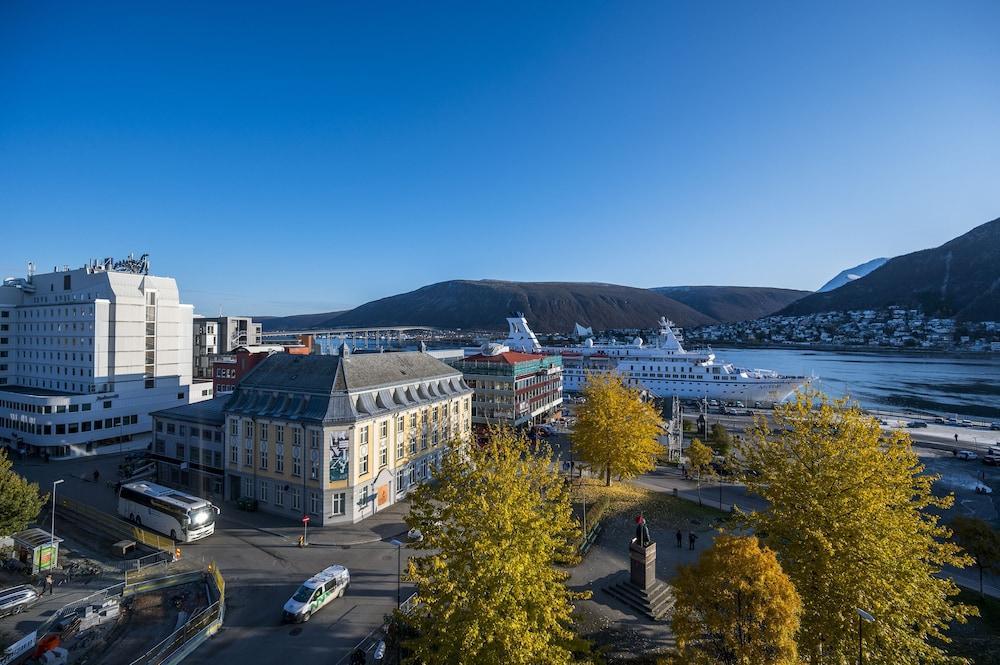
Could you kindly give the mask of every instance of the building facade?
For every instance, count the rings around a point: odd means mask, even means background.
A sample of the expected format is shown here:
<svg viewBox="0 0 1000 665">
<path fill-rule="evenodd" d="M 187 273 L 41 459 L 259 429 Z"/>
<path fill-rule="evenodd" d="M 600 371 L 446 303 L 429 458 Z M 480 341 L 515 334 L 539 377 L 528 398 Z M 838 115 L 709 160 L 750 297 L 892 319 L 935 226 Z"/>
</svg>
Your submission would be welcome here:
<svg viewBox="0 0 1000 665">
<path fill-rule="evenodd" d="M 212 360 L 212 371 L 213 391 L 215 395 L 227 395 L 233 392 L 238 384 L 247 373 L 272 353 L 283 353 L 286 349 L 282 346 L 239 346 L 229 353 L 214 356 Z"/>
<path fill-rule="evenodd" d="M 511 351 L 505 346 L 492 344 L 485 347 L 481 353 L 453 361 L 452 365 L 462 373 L 466 383 L 474 392 L 472 404 L 472 422 L 479 427 L 498 424 L 516 427 L 532 425 L 547 419 L 559 409 L 563 401 L 562 361 L 561 356 Z"/>
<path fill-rule="evenodd" d="M 430 476 L 453 441 L 466 440 L 471 430 L 471 391 L 458 371 L 425 353 L 351 354 L 344 346 L 338 356 L 271 354 L 241 380 L 226 407 L 226 469 L 227 499 L 246 497 L 257 500 L 258 509 L 299 521 L 305 514 L 317 525 L 357 522 L 404 498 L 414 486 Z"/>
<path fill-rule="evenodd" d="M 225 419 L 224 408 L 229 396 L 222 396 L 200 402 L 153 412 L 153 441 L 149 457 L 157 463 L 157 482 L 184 490 L 206 499 L 221 502 L 224 496 L 224 433 Z"/>
<path fill-rule="evenodd" d="M 219 354 L 226 354 L 238 347 L 262 344 L 262 324 L 253 322 L 252 318 L 235 316 L 203 317 L 198 316 L 193 319 L 193 338 L 192 353 L 193 375 L 196 379 L 209 380 L 213 378 L 213 357 Z"/>
<path fill-rule="evenodd" d="M 152 425 L 150 411 L 211 398 L 211 384 L 191 384 L 192 306 L 181 303 L 175 279 L 149 275 L 146 257 L 136 259 L 94 261 L 79 269 L 64 268 L 37 275 L 29 265 L 28 277 L 6 279 L 0 289 L 0 443 L 58 457 L 148 446 Z"/>
</svg>

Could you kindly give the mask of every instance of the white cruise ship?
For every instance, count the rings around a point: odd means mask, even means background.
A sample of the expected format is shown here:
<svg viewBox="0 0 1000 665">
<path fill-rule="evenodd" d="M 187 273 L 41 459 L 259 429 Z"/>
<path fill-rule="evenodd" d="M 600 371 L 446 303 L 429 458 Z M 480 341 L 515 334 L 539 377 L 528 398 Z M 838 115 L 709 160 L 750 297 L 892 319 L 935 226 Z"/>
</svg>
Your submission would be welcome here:
<svg viewBox="0 0 1000 665">
<path fill-rule="evenodd" d="M 564 391 L 571 392 L 581 391 L 589 375 L 614 371 L 622 375 L 628 385 L 644 389 L 659 397 L 678 397 L 682 399 L 714 399 L 727 402 L 740 401 L 751 406 L 754 402 L 771 403 L 781 401 L 808 381 L 810 377 L 781 375 L 772 370 L 740 368 L 719 360 L 711 351 L 685 351 L 671 322 L 662 317 L 659 321 L 659 333 L 647 344 L 638 336 L 630 343 L 596 343 L 592 337 L 578 346 L 542 347 L 523 316 L 507 318 L 509 329 L 508 339 L 501 343 L 513 349 L 526 352 L 558 354 L 563 358 Z"/>
</svg>

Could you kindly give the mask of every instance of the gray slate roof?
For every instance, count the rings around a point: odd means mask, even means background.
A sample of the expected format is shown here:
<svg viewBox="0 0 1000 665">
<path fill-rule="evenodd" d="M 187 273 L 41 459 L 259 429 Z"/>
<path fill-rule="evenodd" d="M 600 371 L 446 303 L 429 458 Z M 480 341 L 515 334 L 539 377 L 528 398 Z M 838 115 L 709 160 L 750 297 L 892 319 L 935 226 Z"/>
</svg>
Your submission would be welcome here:
<svg viewBox="0 0 1000 665">
<path fill-rule="evenodd" d="M 240 383 L 226 407 L 227 412 L 265 418 L 302 420 L 324 422 L 352 422 L 356 419 L 412 406 L 429 401 L 428 391 L 441 396 L 467 394 L 472 392 L 462 379 L 460 372 L 428 354 L 417 352 L 326 356 L 278 354 L 271 355 L 255 367 Z M 404 391 L 389 388 L 416 382 L 433 382 L 434 390 Z M 367 394 L 359 396 L 350 393 L 380 389 L 376 395 Z"/>
<path fill-rule="evenodd" d="M 196 423 L 211 425 L 222 426 L 225 421 L 224 410 L 229 399 L 228 395 L 198 402 L 151 412 L 152 416 L 186 421 Z"/>
</svg>

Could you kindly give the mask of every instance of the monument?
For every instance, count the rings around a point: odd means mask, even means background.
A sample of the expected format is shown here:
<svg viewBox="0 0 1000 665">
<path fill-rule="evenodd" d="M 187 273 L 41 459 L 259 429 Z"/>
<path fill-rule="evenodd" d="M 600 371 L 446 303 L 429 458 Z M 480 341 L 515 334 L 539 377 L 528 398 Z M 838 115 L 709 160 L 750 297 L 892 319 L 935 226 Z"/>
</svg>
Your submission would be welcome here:
<svg viewBox="0 0 1000 665">
<path fill-rule="evenodd" d="M 653 620 L 663 620 L 673 607 L 674 599 L 670 586 L 656 579 L 656 543 L 652 541 L 644 515 L 640 513 L 636 518 L 635 536 L 629 543 L 630 572 L 628 580 L 616 582 L 605 589 L 607 593 Z"/>
</svg>

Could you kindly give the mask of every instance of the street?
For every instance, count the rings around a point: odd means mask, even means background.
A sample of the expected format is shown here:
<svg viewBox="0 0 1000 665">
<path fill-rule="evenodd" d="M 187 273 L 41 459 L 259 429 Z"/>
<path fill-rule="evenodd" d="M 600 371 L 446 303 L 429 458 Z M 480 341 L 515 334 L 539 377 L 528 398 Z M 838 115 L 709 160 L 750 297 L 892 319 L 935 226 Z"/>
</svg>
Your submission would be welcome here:
<svg viewBox="0 0 1000 665">
<path fill-rule="evenodd" d="M 226 614 L 223 630 L 185 660 L 190 663 L 239 662 L 281 662 L 290 651 L 313 656 L 326 663 L 336 663 L 345 658 L 397 605 L 397 566 L 406 568 L 409 550 L 393 544 L 395 538 L 405 536 L 406 527 L 402 519 L 409 504 L 396 505 L 359 524 L 309 529 L 309 547 L 299 548 L 296 543 L 303 527 L 265 514 L 239 512 L 232 504 L 224 504 L 214 534 L 203 540 L 181 546 L 184 561 L 196 560 L 203 565 L 216 561 L 226 581 Z M 118 456 L 110 456 L 46 464 L 35 460 L 17 463 L 14 468 L 48 492 L 54 479 L 65 479 L 58 489 L 59 494 L 115 515 L 116 496 L 105 484 L 89 481 L 96 468 L 103 479 L 116 479 Z M 304 580 L 335 562 L 346 566 L 351 572 L 351 587 L 345 596 L 322 609 L 303 625 L 281 624 L 281 608 Z M 404 600 L 413 593 L 412 585 L 400 584 L 399 593 Z M 66 596 L 57 603 L 46 609 L 54 610 L 73 598 Z M 60 515 L 56 514 L 56 535 L 60 533 Z M 19 620 L 15 617 L 3 620 L 0 625 Z"/>
</svg>

